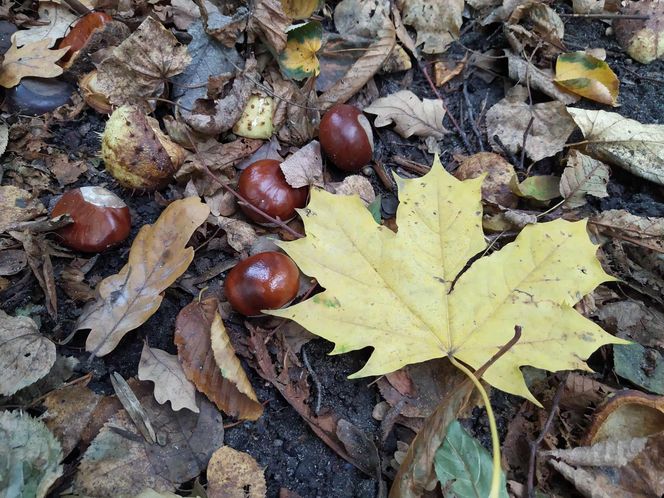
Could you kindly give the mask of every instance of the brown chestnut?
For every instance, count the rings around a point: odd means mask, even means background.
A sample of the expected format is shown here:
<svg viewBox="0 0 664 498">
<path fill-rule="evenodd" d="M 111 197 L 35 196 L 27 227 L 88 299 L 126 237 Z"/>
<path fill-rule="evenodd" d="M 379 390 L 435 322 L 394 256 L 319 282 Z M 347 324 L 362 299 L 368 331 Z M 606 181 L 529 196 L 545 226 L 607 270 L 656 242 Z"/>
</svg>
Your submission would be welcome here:
<svg viewBox="0 0 664 498">
<path fill-rule="evenodd" d="M 63 62 L 67 61 L 86 44 L 94 32 L 113 20 L 111 16 L 102 12 L 91 12 L 80 19 L 64 38 L 58 43 L 58 48 L 68 47 L 69 49 L 63 58 Z"/>
<path fill-rule="evenodd" d="M 287 256 L 278 252 L 262 252 L 254 255 L 242 261 L 230 270 L 226 278 L 224 285 L 227 300 L 236 311 L 247 316 L 259 315 L 262 310 L 282 308 L 296 297 L 299 287 L 299 270 L 295 263 Z"/>
<path fill-rule="evenodd" d="M 254 162 L 241 173 L 238 185 L 238 193 L 250 203 L 272 217 L 286 222 L 295 216 L 296 208 L 303 208 L 306 204 L 308 193 L 307 187 L 293 188 L 288 184 L 277 160 L 265 159 Z M 247 217 L 258 223 L 269 225 L 270 221 L 250 208 L 244 205 L 239 205 Z"/>
<path fill-rule="evenodd" d="M 319 129 L 319 140 L 323 150 L 332 162 L 339 168 L 346 171 L 354 172 L 358 171 L 364 166 L 371 161 L 373 154 L 373 136 L 368 119 L 355 107 L 345 104 L 337 104 L 328 110 L 322 118 Z"/>
<path fill-rule="evenodd" d="M 103 187 L 91 186 L 74 189 L 64 193 L 55 205 L 51 214 L 53 218 L 63 214 L 68 214 L 74 222 L 61 228 L 57 232 L 65 245 L 73 249 L 85 252 L 99 252 L 116 245 L 125 240 L 130 233 L 131 219 L 129 209 L 122 199 Z"/>
</svg>

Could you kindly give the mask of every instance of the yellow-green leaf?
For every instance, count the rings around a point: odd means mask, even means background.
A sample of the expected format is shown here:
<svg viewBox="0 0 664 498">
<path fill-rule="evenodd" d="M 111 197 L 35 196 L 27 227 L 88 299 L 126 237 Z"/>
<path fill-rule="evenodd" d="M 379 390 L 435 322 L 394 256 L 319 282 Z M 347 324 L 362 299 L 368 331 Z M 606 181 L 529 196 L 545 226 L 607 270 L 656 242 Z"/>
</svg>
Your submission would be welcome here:
<svg viewBox="0 0 664 498">
<path fill-rule="evenodd" d="M 537 402 L 530 393 L 518 368 L 524 364 L 554 371 L 587 367 L 583 360 L 604 343 L 624 343 L 575 311 L 572 306 L 599 284 L 612 279 L 602 269 L 595 255 L 596 249 L 587 236 L 585 221 L 574 223 L 560 220 L 525 227 L 515 241 L 490 256 L 481 258 L 459 276 L 469 260 L 487 247 L 482 230 L 481 178 L 461 182 L 446 172 L 437 157 L 429 174 L 419 179 L 397 179 L 400 203 L 397 213 L 397 234 L 376 223 L 359 198 L 314 191 L 309 205 L 301 213 L 308 236 L 282 246 L 306 274 L 317 279 L 325 291 L 299 304 L 270 314 L 292 319 L 314 333 L 335 343 L 333 355 L 372 346 L 375 350 L 366 365 L 352 377 L 386 374 L 412 363 L 452 355 L 477 369 L 513 337 L 516 324 L 523 328 L 521 340 L 487 370 L 483 378 L 493 386 Z"/>
<path fill-rule="evenodd" d="M 320 6 L 321 0 L 281 0 L 282 7 L 285 14 L 295 20 L 300 20 L 309 18 Z"/>
<path fill-rule="evenodd" d="M 317 54 L 322 45 L 322 26 L 319 22 L 313 21 L 306 23 L 297 25 L 288 30 L 288 37 L 285 50 L 279 56 L 279 64 L 284 75 L 289 78 L 296 80 L 302 80 L 312 76 L 318 75 L 320 71 L 320 65 Z"/>
<path fill-rule="evenodd" d="M 559 183 L 560 185 L 560 177 L 547 175 L 530 176 L 519 183 L 515 175 L 512 179 L 510 186 L 513 192 L 520 197 L 541 201 L 548 201 L 560 196 Z"/>
<path fill-rule="evenodd" d="M 606 62 L 582 51 L 561 54 L 558 58 L 556 64 L 556 73 L 555 82 L 567 90 L 583 97 L 608 105 L 616 106 L 620 83 L 617 77 Z"/>
</svg>

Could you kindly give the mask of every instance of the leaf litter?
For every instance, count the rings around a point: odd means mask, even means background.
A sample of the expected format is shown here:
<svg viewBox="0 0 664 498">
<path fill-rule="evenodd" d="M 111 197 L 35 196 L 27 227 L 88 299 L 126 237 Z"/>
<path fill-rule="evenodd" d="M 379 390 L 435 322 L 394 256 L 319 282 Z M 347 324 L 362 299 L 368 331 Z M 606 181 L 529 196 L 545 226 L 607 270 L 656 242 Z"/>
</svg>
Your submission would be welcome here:
<svg viewBox="0 0 664 498">
<path fill-rule="evenodd" d="M 457 1 L 333 2 L 262 0 L 252 6 L 173 1 L 160 4 L 101 6 L 114 19 L 64 64 L 58 40 L 74 19 L 66 6 L 46 3 L 8 18 L 18 44 L 6 47 L 0 75 L 11 100 L 36 76 L 53 83 L 74 82 L 98 66 L 105 100 L 138 104 L 182 147 L 187 160 L 167 189 L 154 193 L 122 191 L 100 166 L 97 136 L 106 120 L 74 95 L 73 105 L 31 118 L 3 113 L 0 176 L 0 298 L 4 328 L 2 422 L 40 442 L 40 455 L 24 454 L 20 443 L 5 453 L 30 471 L 0 487 L 39 496 L 68 489 L 95 496 L 177 496 L 189 492 L 193 496 L 315 496 L 333 489 L 340 496 L 385 496 L 392 481 L 391 496 L 420 496 L 441 481 L 444 495 L 463 493 L 463 480 L 469 476 L 496 492 L 564 494 L 571 484 L 582 494 L 662 493 L 655 456 L 660 452 L 663 351 L 659 333 L 664 285 L 660 129 L 655 90 L 661 50 L 653 45 L 637 56 L 633 49 L 662 23 L 655 3 L 643 2 L 651 21 L 621 19 L 630 9 L 612 13 L 617 39 L 633 57 L 651 65 L 627 64 L 599 20 L 569 18 L 569 6 L 529 2 Z M 281 239 L 305 272 L 293 310 L 315 310 L 315 319 L 297 316 L 308 328 L 335 341 L 338 357 L 324 357 L 331 345 L 284 318 L 242 318 L 233 312 L 223 293 L 224 273 L 244 257 L 274 246 Z M 88 184 L 107 186 L 128 202 L 134 223 L 128 242 L 96 256 L 65 250 L 56 231 L 72 217 L 50 220 L 47 213 L 63 190 Z M 280 160 L 288 183 L 311 188 L 311 199 L 297 219 L 270 228 L 249 223 L 238 208 L 244 201 L 232 194 L 240 170 L 261 156 Z M 374 162 L 354 174 L 341 174 L 315 142 L 320 117 L 336 102 L 348 102 L 366 112 L 374 127 Z M 496 389 L 484 402 L 455 366 L 460 360 Z M 371 270 L 390 283 L 399 298 L 385 301 L 381 285 L 357 285 Z M 607 15 L 608 2 L 574 2 L 574 12 Z M 490 472 L 491 458 L 484 448 L 499 445 L 505 454 L 503 473 Z M 508 431 L 489 445 L 486 427 L 494 416 Z M 415 326 L 399 302 L 408 290 L 411 308 L 424 307 Z M 363 365 L 363 373 L 385 374 L 372 383 L 343 379 Z M 557 247 L 550 268 L 537 257 L 549 247 Z M 447 173 L 440 194 L 442 166 L 427 153 L 438 150 Z M 356 266 L 358 249 L 374 264 L 372 269 Z M 86 354 L 75 328 L 90 329 Z M 533 347 L 533 333 L 543 334 L 550 348 Z M 440 335 L 433 324 L 442 315 L 450 326 Z M 423 233 L 441 226 L 438 245 Z M 544 278 L 516 282 L 524 271 Z M 341 334 L 350 318 L 356 335 Z M 207 472 L 207 493 L 197 480 Z M 333 452 L 352 465 L 341 468 Z"/>
</svg>

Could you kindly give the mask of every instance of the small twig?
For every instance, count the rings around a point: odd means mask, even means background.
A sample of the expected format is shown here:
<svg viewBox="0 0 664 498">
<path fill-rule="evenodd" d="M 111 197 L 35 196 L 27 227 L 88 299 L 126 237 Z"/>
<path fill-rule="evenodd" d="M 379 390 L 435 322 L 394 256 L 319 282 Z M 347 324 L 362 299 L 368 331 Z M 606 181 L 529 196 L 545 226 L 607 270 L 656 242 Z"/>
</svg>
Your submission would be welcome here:
<svg viewBox="0 0 664 498">
<path fill-rule="evenodd" d="M 479 147 L 481 152 L 484 152 L 484 147 L 481 133 L 478 128 L 476 119 L 475 118 L 473 108 L 468 91 L 467 86 L 467 75 L 464 74 L 463 81 L 463 93 L 466 103 L 469 120 L 471 124 L 471 128 L 476 137 L 478 141 Z"/>
<path fill-rule="evenodd" d="M 312 368 L 310 363 L 304 346 L 303 345 L 301 350 L 302 354 L 302 358 L 305 366 L 309 373 L 316 388 L 316 402 L 314 410 L 315 415 L 319 414 L 321 406 L 322 388 L 317 376 Z"/>
<path fill-rule="evenodd" d="M 519 169 L 522 170 L 524 169 L 525 158 L 526 152 L 526 147 L 527 139 L 534 121 L 534 117 L 532 115 L 524 132 L 521 151 L 521 155 L 519 163 Z"/>
<path fill-rule="evenodd" d="M 534 485 L 534 477 L 537 451 L 539 446 L 550 429 L 564 390 L 569 373 L 570 372 L 565 373 L 558 386 L 556 392 L 552 401 L 552 405 L 546 421 L 538 437 L 530 443 L 530 453 L 528 474 L 527 483 L 527 494 L 528 498 L 535 498 Z"/>
<path fill-rule="evenodd" d="M 514 154 L 508 149 L 506 145 L 504 145 L 498 135 L 494 135 L 493 138 L 494 142 L 498 145 L 501 150 L 509 159 L 512 165 L 518 166 L 519 162 Z"/>
<path fill-rule="evenodd" d="M 416 62 L 421 72 L 422 72 L 435 96 L 441 101 L 446 115 L 457 132 L 468 152 L 472 155 L 473 151 L 466 134 L 452 114 L 449 111 L 446 102 L 436 87 L 429 74 L 427 69 L 415 55 Z"/>
<path fill-rule="evenodd" d="M 650 19 L 650 15 L 626 14 L 594 13 L 583 14 L 569 13 L 559 13 L 558 15 L 561 17 L 584 18 L 597 19 L 615 19 L 638 20 L 646 20 Z"/>
<path fill-rule="evenodd" d="M 521 336 L 522 332 L 522 328 L 519 324 L 514 327 L 514 336 L 505 344 L 484 364 L 478 369 L 474 373 L 475 377 L 479 379 L 490 366 L 494 363 L 510 349 L 518 342 Z"/>
<path fill-rule="evenodd" d="M 422 176 L 430 172 L 430 167 L 424 165 L 411 160 L 401 156 L 394 156 L 391 161 L 407 170 Z"/>
<path fill-rule="evenodd" d="M 382 163 L 377 160 L 371 161 L 371 166 L 380 180 L 383 184 L 385 188 L 392 192 L 393 192 L 395 188 L 394 183 L 390 177 L 387 173 Z"/>
</svg>

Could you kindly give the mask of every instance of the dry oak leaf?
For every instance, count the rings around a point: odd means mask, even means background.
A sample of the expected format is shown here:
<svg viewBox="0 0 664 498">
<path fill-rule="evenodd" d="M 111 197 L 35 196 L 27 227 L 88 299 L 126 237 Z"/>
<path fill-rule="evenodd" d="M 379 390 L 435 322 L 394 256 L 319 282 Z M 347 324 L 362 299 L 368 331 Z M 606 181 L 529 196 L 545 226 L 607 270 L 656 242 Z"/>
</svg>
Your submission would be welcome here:
<svg viewBox="0 0 664 498">
<path fill-rule="evenodd" d="M 429 54 L 444 53 L 450 43 L 459 36 L 464 6 L 464 0 L 399 0 L 398 5 L 402 13 L 403 23 L 412 26 L 417 32 L 416 46 L 423 44 L 422 52 Z"/>
<path fill-rule="evenodd" d="M 56 359 L 56 349 L 54 344 L 40 332 L 36 324 L 31 318 L 22 316 L 13 317 L 0 310 L 0 373 L 0 395 L 8 396 L 23 388 L 32 384 L 48 374 Z"/>
<path fill-rule="evenodd" d="M 4 55 L 4 59 L 0 68 L 0 85 L 6 88 L 10 88 L 18 85 L 22 78 L 30 76 L 45 78 L 52 78 L 60 75 L 64 72 L 62 68 L 55 63 L 68 51 L 67 47 L 61 49 L 53 50 L 48 49 L 50 39 L 47 38 L 42 40 L 27 44 L 18 49 L 15 40 L 9 49 Z"/>
<path fill-rule="evenodd" d="M 421 100 L 412 92 L 408 90 L 402 90 L 386 97 L 379 98 L 363 110 L 368 113 L 378 115 L 373 124 L 377 127 L 386 126 L 394 122 L 395 126 L 395 131 L 405 138 L 414 136 L 442 138 L 447 131 L 443 125 L 443 118 L 445 114 L 442 101 L 435 99 L 425 99 Z"/>
<path fill-rule="evenodd" d="M 186 270 L 193 258 L 194 252 L 193 248 L 185 247 L 196 228 L 204 222 L 209 214 L 209 208 L 197 198 L 192 197 L 175 201 L 168 206 L 153 225 L 144 225 L 140 230 L 131 247 L 127 264 L 117 274 L 107 277 L 98 285 L 98 299 L 86 306 L 76 326 L 77 330 L 84 329 L 92 329 L 86 341 L 86 350 L 97 356 L 106 355 L 114 349 L 125 334 L 141 325 L 158 309 L 163 297 L 161 293 L 167 288 Z"/>
<path fill-rule="evenodd" d="M 263 470 L 249 454 L 234 449 L 228 446 L 224 446 L 215 451 L 211 458 L 207 469 L 208 487 L 208 498 L 264 498 L 268 494 Z"/>
<path fill-rule="evenodd" d="M 617 113 L 571 108 L 566 109 L 581 130 L 586 140 L 585 152 L 595 158 L 621 167 L 635 175 L 664 186 L 664 124 L 643 124 L 637 121 L 626 118 Z"/>
<path fill-rule="evenodd" d="M 200 301 L 196 301 L 183 308 L 177 316 L 174 341 L 178 349 L 178 354 L 187 378 L 195 384 L 198 390 L 205 394 L 219 409 L 232 416 L 248 420 L 256 420 L 262 415 L 263 407 L 258 401 L 250 382 L 230 342 L 218 309 L 218 301 L 214 297 Z"/>
<path fill-rule="evenodd" d="M 176 356 L 159 349 L 150 347 L 144 344 L 138 368 L 138 380 L 149 380 L 154 382 L 154 395 L 157 402 L 163 404 L 170 400 L 172 409 L 176 411 L 186 408 L 195 413 L 199 413 L 199 409 L 196 403 L 196 392 L 195 387 L 186 377 L 183 369 Z"/>
<path fill-rule="evenodd" d="M 70 28 L 78 19 L 77 15 L 72 12 L 65 6 L 55 2 L 40 2 L 38 10 L 39 15 L 38 24 L 29 27 L 29 29 L 16 31 L 11 37 L 12 41 L 16 42 L 17 47 L 36 41 L 49 40 L 48 48 L 52 47 L 58 39 L 63 37 Z"/>
<path fill-rule="evenodd" d="M 446 172 L 437 157 L 428 175 L 412 180 L 397 178 L 400 203 L 397 213 L 398 233 L 377 224 L 358 197 L 337 196 L 314 190 L 307 208 L 300 211 L 307 235 L 304 239 L 280 244 L 306 275 L 316 278 L 325 291 L 297 305 L 268 313 L 293 320 L 308 330 L 335 343 L 333 355 L 372 346 L 375 350 L 366 365 L 351 378 L 390 373 L 408 364 L 451 355 L 477 369 L 513 337 L 516 324 L 523 328 L 521 340 L 487 370 L 482 378 L 495 387 L 538 403 L 529 391 L 519 368 L 524 364 L 547 370 L 588 369 L 583 360 L 603 344 L 624 343 L 575 311 L 573 305 L 602 282 L 614 279 L 604 272 L 595 255 L 597 248 L 587 237 L 585 220 L 573 223 L 562 220 L 526 226 L 514 242 L 487 257 L 480 258 L 459 276 L 469 259 L 487 249 L 482 229 L 481 178 L 461 182 Z"/>
</svg>

